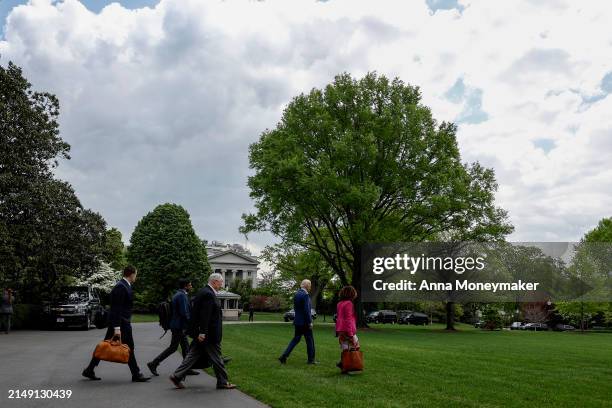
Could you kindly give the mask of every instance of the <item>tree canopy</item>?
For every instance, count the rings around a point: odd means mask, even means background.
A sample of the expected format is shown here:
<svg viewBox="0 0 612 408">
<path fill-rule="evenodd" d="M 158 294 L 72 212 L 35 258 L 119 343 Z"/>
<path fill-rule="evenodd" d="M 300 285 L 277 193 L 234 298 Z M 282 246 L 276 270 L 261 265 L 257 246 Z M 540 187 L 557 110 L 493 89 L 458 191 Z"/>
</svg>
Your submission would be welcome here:
<svg viewBox="0 0 612 408">
<path fill-rule="evenodd" d="M 144 302 L 155 303 L 165 300 L 177 287 L 178 280 L 183 277 L 191 280 L 194 287 L 198 288 L 204 285 L 207 277 L 210 273 L 210 268 L 205 247 L 194 231 L 188 212 L 180 205 L 166 203 L 158 206 L 142 218 L 137 225 L 131 237 L 127 253 L 127 261 L 138 268 L 138 280 L 136 284 L 142 289 Z"/>
<path fill-rule="evenodd" d="M 317 251 L 340 278 L 349 281 L 359 290 L 361 267 L 361 246 L 367 242 L 418 241 L 428 240 L 445 231 L 457 231 L 463 240 L 498 239 L 512 230 L 505 211 L 495 206 L 493 197 L 497 187 L 493 171 L 477 164 L 462 164 L 456 140 L 456 125 L 446 122 L 438 123 L 432 116 L 430 109 L 421 104 L 420 90 L 397 79 L 391 80 L 372 72 L 358 80 L 345 73 L 336 77 L 332 84 L 297 96 L 288 105 L 275 129 L 264 131 L 258 141 L 250 146 L 250 164 L 256 173 L 247 180 L 257 211 L 244 216 L 243 232 L 269 230 L 286 242 Z"/>
<path fill-rule="evenodd" d="M 53 170 L 58 164 L 60 159 L 69 159 L 69 145 L 59 136 L 59 100 L 50 93 L 33 91 L 31 85 L 24 77 L 20 68 L 9 62 L 7 67 L 0 66 L 0 280 L 21 289 L 22 300 L 35 302 L 51 295 L 59 286 L 73 282 L 77 278 L 91 274 L 98 268 L 104 238 L 105 222 L 100 215 L 90 210 L 84 209 L 71 186 L 67 183 L 54 178 Z"/>
</svg>

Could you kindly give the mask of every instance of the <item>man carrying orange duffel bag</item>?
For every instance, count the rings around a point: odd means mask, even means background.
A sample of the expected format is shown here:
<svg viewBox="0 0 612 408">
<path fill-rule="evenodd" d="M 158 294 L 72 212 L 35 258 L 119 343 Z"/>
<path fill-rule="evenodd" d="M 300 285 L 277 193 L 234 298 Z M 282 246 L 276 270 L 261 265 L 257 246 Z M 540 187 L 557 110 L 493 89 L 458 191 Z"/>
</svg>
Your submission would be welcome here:
<svg viewBox="0 0 612 408">
<path fill-rule="evenodd" d="M 145 377 L 141 372 L 138 366 L 134 352 L 134 342 L 132 334 L 131 319 L 133 299 L 132 284 L 136 281 L 137 271 L 135 267 L 131 266 L 127 266 L 123 272 L 123 277 L 115 286 L 110 294 L 110 303 L 109 322 L 107 331 L 104 340 L 97 346 L 93 356 L 88 366 L 82 373 L 83 376 L 92 380 L 101 380 L 95 374 L 95 369 L 101 360 L 124 363 L 127 363 L 131 372 L 133 382 L 147 382 L 151 377 Z"/>
</svg>

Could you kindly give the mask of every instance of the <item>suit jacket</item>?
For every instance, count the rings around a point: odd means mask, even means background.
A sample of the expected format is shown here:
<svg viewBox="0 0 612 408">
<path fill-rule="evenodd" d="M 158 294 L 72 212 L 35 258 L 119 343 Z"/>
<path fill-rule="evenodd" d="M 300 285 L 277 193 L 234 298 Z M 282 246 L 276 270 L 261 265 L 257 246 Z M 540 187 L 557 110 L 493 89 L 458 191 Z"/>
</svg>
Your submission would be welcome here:
<svg viewBox="0 0 612 408">
<path fill-rule="evenodd" d="M 121 324 L 129 324 L 131 320 L 133 301 L 133 293 L 131 285 L 123 279 L 120 279 L 110 293 L 109 327 L 121 327 Z"/>
<path fill-rule="evenodd" d="M 310 297 L 306 290 L 300 288 L 296 293 L 294 297 L 294 310 L 295 314 L 293 324 L 296 326 L 301 326 L 310 325 L 312 322 L 311 306 L 311 302 Z"/>
<path fill-rule="evenodd" d="M 178 290 L 175 294 L 172 299 L 172 316 L 169 325 L 170 329 L 179 330 L 183 330 L 187 329 L 190 318 L 191 311 L 188 297 L 187 293 L 183 290 Z"/>
<path fill-rule="evenodd" d="M 222 310 L 220 301 L 218 300 L 214 291 L 209 285 L 207 285 L 196 294 L 193 301 L 192 318 L 193 326 L 189 332 L 194 338 L 201 334 L 206 334 L 206 340 L 214 344 L 220 343 L 222 339 Z"/>
</svg>

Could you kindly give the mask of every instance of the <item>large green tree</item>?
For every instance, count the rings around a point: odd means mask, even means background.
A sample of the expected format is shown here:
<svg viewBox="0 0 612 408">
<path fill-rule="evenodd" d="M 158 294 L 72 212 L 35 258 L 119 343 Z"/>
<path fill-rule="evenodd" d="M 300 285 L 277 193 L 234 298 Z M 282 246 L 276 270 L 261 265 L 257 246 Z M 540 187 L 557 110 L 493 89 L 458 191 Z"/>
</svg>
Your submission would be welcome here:
<svg viewBox="0 0 612 408">
<path fill-rule="evenodd" d="M 333 271 L 329 265 L 319 252 L 314 250 L 306 250 L 298 246 L 288 247 L 282 244 L 266 247 L 262 254 L 262 258 L 272 265 L 278 273 L 280 279 L 291 283 L 293 289 L 299 288 L 300 282 L 304 279 L 310 280 L 312 285 L 310 294 L 312 298 L 312 305 L 316 310 L 318 302 L 322 296 L 324 291 L 334 275 Z"/>
<path fill-rule="evenodd" d="M 596 227 L 592 230 L 586 233 L 583 239 L 584 242 L 594 243 L 601 242 L 608 243 L 612 243 L 612 217 L 601 219 Z"/>
<path fill-rule="evenodd" d="M 588 327 L 588 322 L 598 315 L 608 324 L 612 323 L 612 302 L 609 301 L 612 289 L 610 270 L 612 263 L 612 217 L 602 219 L 594 229 L 587 232 L 576 247 L 575 255 L 568 270 L 570 276 L 576 278 L 578 285 L 587 285 L 593 289 L 586 295 L 575 301 L 557 302 L 556 307 L 557 311 L 565 318 L 573 322 L 577 322 L 582 330 Z"/>
<path fill-rule="evenodd" d="M 69 145 L 60 138 L 58 124 L 59 102 L 53 94 L 33 91 L 30 84 L 24 77 L 20 68 L 10 62 L 7 67 L 0 66 L 0 261 L 0 280 L 16 286 L 20 289 L 22 301 L 38 301 L 51 295 L 61 285 L 71 283 L 76 278 L 90 274 L 98 268 L 105 227 L 105 223 L 100 215 L 83 208 L 70 184 L 54 179 L 53 170 L 58 164 L 59 159 L 68 159 Z"/>
<path fill-rule="evenodd" d="M 456 125 L 446 122 L 438 123 L 432 116 L 430 109 L 420 103 L 420 90 L 397 79 L 391 81 L 374 73 L 370 73 L 358 81 L 347 74 L 338 75 L 327 87 L 296 96 L 288 105 L 275 129 L 264 131 L 259 140 L 250 147 L 250 164 L 256 173 L 247 180 L 257 212 L 244 216 L 243 233 L 267 230 L 280 237 L 283 242 L 319 252 L 341 280 L 348 281 L 361 292 L 361 252 L 363 244 L 370 242 L 411 241 L 428 240 L 445 231 L 457 231 L 461 239 L 495 239 L 512 231 L 504 211 L 494 205 L 494 193 L 497 187 L 493 171 L 477 164 L 462 164 L 456 140 Z M 356 306 L 362 324 L 361 302 L 359 297 Z"/>
<path fill-rule="evenodd" d="M 128 262 L 136 266 L 139 272 L 137 284 L 144 294 L 144 301 L 148 303 L 155 303 L 166 299 L 176 288 L 178 279 L 185 277 L 191 279 L 193 285 L 196 289 L 204 285 L 207 277 L 210 273 L 210 268 L 205 247 L 194 231 L 188 212 L 180 205 L 166 203 L 158 206 L 141 219 L 132 234 L 127 254 Z"/>
<path fill-rule="evenodd" d="M 126 250 L 122 238 L 122 234 L 118 229 L 113 227 L 107 230 L 105 234 L 103 253 L 103 260 L 108 263 L 111 268 L 115 270 L 121 270 L 125 267 L 127 262 L 126 257 Z"/>
</svg>

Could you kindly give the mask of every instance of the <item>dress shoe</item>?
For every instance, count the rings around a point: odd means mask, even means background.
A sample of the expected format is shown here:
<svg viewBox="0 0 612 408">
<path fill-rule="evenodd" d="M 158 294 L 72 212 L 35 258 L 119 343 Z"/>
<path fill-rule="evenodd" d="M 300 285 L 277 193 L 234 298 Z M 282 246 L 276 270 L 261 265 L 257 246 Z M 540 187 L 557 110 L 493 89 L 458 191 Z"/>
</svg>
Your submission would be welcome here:
<svg viewBox="0 0 612 408">
<path fill-rule="evenodd" d="M 177 389 L 184 389 L 185 387 L 185 386 L 178 378 L 173 375 L 172 374 L 169 378 L 170 380 L 174 385 Z"/>
<path fill-rule="evenodd" d="M 228 382 L 228 383 L 220 385 L 217 385 L 216 389 L 235 389 L 236 387 L 236 385 Z"/>
<path fill-rule="evenodd" d="M 150 380 L 152 378 L 150 377 L 146 377 L 142 374 L 137 375 L 139 376 L 133 376 L 132 378 L 132 382 L 146 382 Z"/>
<path fill-rule="evenodd" d="M 85 369 L 82 373 L 83 376 L 91 380 L 98 381 L 96 380 L 101 380 L 101 378 L 96 376 L 94 371 L 92 370 Z"/>
<path fill-rule="evenodd" d="M 191 369 L 186 372 L 186 375 L 197 375 L 201 374 L 199 372 L 192 369 Z"/>
<path fill-rule="evenodd" d="M 232 358 L 230 357 L 224 356 L 223 359 L 224 365 L 225 365 L 232 361 Z"/>
<path fill-rule="evenodd" d="M 318 365 L 321 364 L 317 361 L 308 361 L 307 364 L 312 365 Z"/>
<path fill-rule="evenodd" d="M 158 365 L 153 362 L 149 362 L 148 364 L 147 362 L 147 366 L 152 374 L 155 376 L 159 376 L 159 375 L 156 369 Z"/>
<path fill-rule="evenodd" d="M 279 360 L 281 364 L 286 364 L 287 360 L 287 358 L 283 356 L 279 357 L 278 360 Z"/>
</svg>

